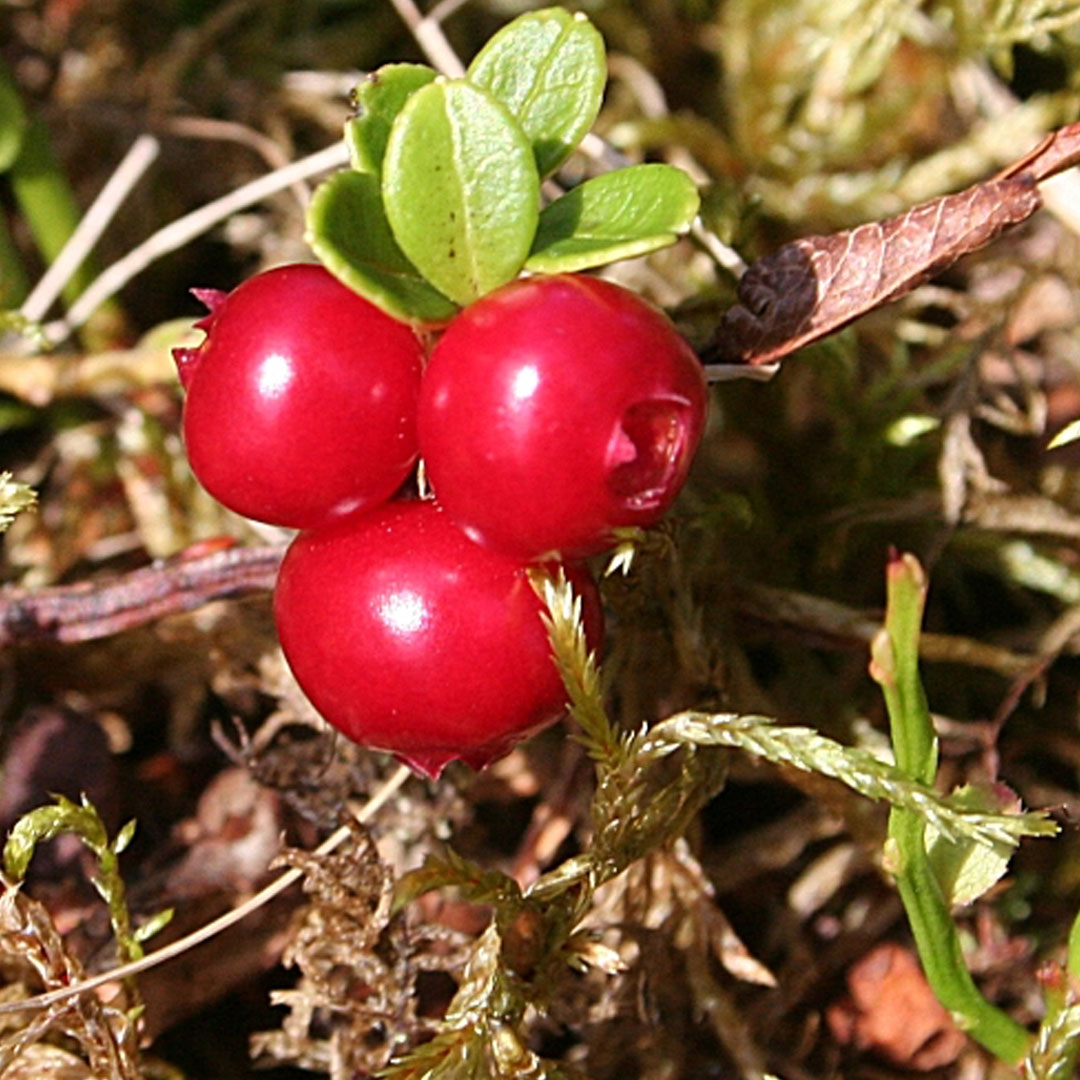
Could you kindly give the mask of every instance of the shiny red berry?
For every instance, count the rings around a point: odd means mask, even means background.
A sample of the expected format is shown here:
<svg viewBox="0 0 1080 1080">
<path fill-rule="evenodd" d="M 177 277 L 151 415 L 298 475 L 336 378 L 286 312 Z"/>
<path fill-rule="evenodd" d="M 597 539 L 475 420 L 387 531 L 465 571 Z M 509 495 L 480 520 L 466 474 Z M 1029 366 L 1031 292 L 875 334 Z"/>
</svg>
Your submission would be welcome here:
<svg viewBox="0 0 1080 1080">
<path fill-rule="evenodd" d="M 518 280 L 480 299 L 456 317 L 435 347 L 424 376 L 419 409 L 419 439 L 428 478 L 439 502 L 470 537 L 507 554 L 529 559 L 556 551 L 569 558 L 597 553 L 611 546 L 616 527 L 653 525 L 668 510 L 684 482 L 703 430 L 707 405 L 706 381 L 698 359 L 667 317 L 633 293 L 601 280 L 577 274 Z"/>
<path fill-rule="evenodd" d="M 565 697 L 541 617 L 542 605 L 530 585 L 525 564 L 472 543 L 434 502 L 415 500 L 393 503 L 301 535 L 291 544 L 280 571 L 274 603 L 280 640 L 291 669 L 319 712 L 346 736 L 367 747 L 392 753 L 423 774 L 436 777 L 447 763 L 458 758 L 478 769 L 503 754 L 516 742 L 554 721 L 564 709 Z M 582 598 L 590 647 L 599 645 L 601 618 L 596 588 L 583 568 L 567 572 Z"/>
<path fill-rule="evenodd" d="M 211 313 L 197 324 L 207 335 L 199 347 L 173 351 L 186 393 L 183 422 L 184 441 L 191 466 L 203 486 L 223 504 L 245 516 L 275 524 L 304 529 L 387 499 L 400 487 L 417 459 L 415 419 L 423 360 L 422 344 L 409 327 L 391 318 L 316 265 L 290 265 L 258 274 L 227 295 L 213 290 L 195 290 Z"/>
</svg>

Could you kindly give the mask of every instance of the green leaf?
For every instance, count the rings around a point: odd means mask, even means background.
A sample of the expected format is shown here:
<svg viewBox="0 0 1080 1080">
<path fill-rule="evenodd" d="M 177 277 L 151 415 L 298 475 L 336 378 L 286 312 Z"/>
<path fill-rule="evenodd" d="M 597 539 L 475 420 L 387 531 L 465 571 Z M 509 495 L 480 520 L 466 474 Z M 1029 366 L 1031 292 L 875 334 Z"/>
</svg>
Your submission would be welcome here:
<svg viewBox="0 0 1080 1080">
<path fill-rule="evenodd" d="M 8 170 L 19 155 L 28 121 L 20 96 L 14 84 L 4 70 L 0 67 L 0 172 Z"/>
<path fill-rule="evenodd" d="M 122 854 L 129 846 L 135 835 L 137 824 L 136 820 L 132 819 L 125 824 L 112 842 L 112 849 L 115 855 Z"/>
<path fill-rule="evenodd" d="M 969 904 L 989 890 L 1006 872 L 1014 846 L 1002 840 L 990 845 L 977 842 L 969 837 L 947 838 L 933 823 L 928 823 L 925 832 L 925 844 L 931 867 L 947 903 L 952 906 Z M 956 790 L 949 799 L 956 809 L 990 813 L 1006 812 L 1006 798 L 994 798 L 997 792 L 969 785 Z"/>
<path fill-rule="evenodd" d="M 488 41 L 468 68 L 467 77 L 472 84 L 483 87 L 506 106 L 517 119 L 533 147 L 538 170 L 542 176 L 550 174 L 568 157 L 593 124 L 599 111 L 607 75 L 604 43 L 600 34 L 582 13 L 572 14 L 557 6 L 524 15 L 508 24 Z"/>
<path fill-rule="evenodd" d="M 522 268 L 536 229 L 539 210 L 539 178 L 528 139 L 505 107 L 484 91 L 463 80 L 439 80 L 414 92 L 393 124 L 383 168 L 383 200 L 393 234 L 404 253 L 431 284 L 458 304 L 465 305 L 514 278 Z"/>
<path fill-rule="evenodd" d="M 531 253 L 525 265 L 528 270 L 545 273 L 571 272 L 645 254 L 671 244 L 691 225 L 699 206 L 698 193 L 691 179 L 679 169 L 663 164 L 642 164 L 609 173 L 588 180 L 552 203 L 541 214 Z"/>
<path fill-rule="evenodd" d="M 424 280 L 399 247 L 392 234 L 384 212 L 378 180 L 370 174 L 345 170 L 333 175 L 318 188 L 309 207 L 307 219 L 307 239 L 320 260 L 339 279 L 392 316 L 405 321 L 436 324 L 449 320 L 457 310 L 454 304 Z"/>
<path fill-rule="evenodd" d="M 174 916 L 174 908 L 167 908 L 158 912 L 135 930 L 132 936 L 134 941 L 139 944 L 144 943 L 165 928 L 172 920 Z"/>
<path fill-rule="evenodd" d="M 349 149 L 352 165 L 356 170 L 379 175 L 392 123 L 413 92 L 434 80 L 437 73 L 427 65 L 400 63 L 386 65 L 369 74 L 354 91 L 355 116 L 345 124 L 345 139 Z"/>
</svg>

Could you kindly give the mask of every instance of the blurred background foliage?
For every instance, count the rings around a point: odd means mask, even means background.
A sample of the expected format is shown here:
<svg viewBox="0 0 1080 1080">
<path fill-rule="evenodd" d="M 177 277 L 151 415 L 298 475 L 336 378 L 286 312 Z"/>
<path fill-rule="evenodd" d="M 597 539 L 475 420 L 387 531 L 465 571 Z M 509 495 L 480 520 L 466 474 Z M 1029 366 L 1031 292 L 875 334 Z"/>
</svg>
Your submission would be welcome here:
<svg viewBox="0 0 1080 1080">
<path fill-rule="evenodd" d="M 631 727 L 689 706 L 761 712 L 874 747 L 884 720 L 878 691 L 866 674 L 868 640 L 880 612 L 888 548 L 917 552 L 931 576 L 924 672 L 943 743 L 945 780 L 1005 780 L 1032 806 L 1052 806 L 1068 824 L 1080 811 L 1080 457 L 1074 448 L 1045 449 L 1052 434 L 1080 415 L 1079 195 L 1067 182 L 1044 213 L 899 302 L 787 360 L 772 381 L 718 384 L 709 434 L 675 519 L 642 550 L 631 577 L 608 581 L 611 711 Z M 705 189 L 705 224 L 749 262 L 794 237 L 874 220 L 994 174 L 1080 107 L 1080 4 L 1043 0 L 599 0 L 581 5 L 607 38 L 612 77 L 597 131 L 629 159 L 664 159 L 685 167 Z M 607 900 L 609 923 L 625 919 L 642 963 L 616 990 L 579 985 L 583 1011 L 537 1027 L 537 1040 L 597 1078 L 752 1075 L 764 1066 L 786 1076 L 888 1076 L 913 1062 L 846 1041 L 823 1020 L 850 964 L 879 941 L 907 939 L 877 862 L 884 816 L 823 785 L 733 757 L 728 787 L 704 811 L 685 852 L 665 853 Z M 388 0 L 5 0 L 0 5 L 0 61 L 26 123 L 38 125 L 75 209 L 88 206 L 138 134 L 153 132 L 162 150 L 95 249 L 87 281 L 154 231 L 212 199 L 339 138 L 358 75 L 390 60 L 424 59 L 412 31 Z M 189 287 L 231 288 L 259 268 L 304 257 L 303 208 L 311 186 L 299 182 L 152 263 L 122 289 L 108 317 L 47 354 L 12 336 L 0 345 L 0 466 L 39 491 L 39 509 L 17 517 L 5 539 L 5 580 L 33 588 L 130 569 L 223 533 L 245 543 L 283 542 L 285 534 L 239 520 L 213 504 L 189 476 L 179 439 L 180 395 L 167 352 L 199 312 Z M 333 741 L 290 687 L 275 650 L 262 597 L 83 646 L 8 649 L 1 660 L 6 782 L 26 765 L 19 736 L 43 709 L 108 735 L 117 821 L 140 817 L 140 839 L 128 854 L 133 904 L 155 912 L 174 900 L 168 860 L 182 859 L 183 831 L 232 754 L 284 803 L 280 823 L 301 846 L 335 819 L 335 804 L 370 788 L 379 769 L 368 756 Z M 439 792 L 418 785 L 385 829 L 405 865 L 449 834 L 471 857 L 527 874 L 586 842 L 588 823 L 571 779 L 585 777 L 576 748 L 551 731 L 481 778 L 455 772 Z M 1060 840 L 1023 849 L 1008 885 L 964 915 L 977 975 L 1023 1021 L 1034 1019 L 1038 966 L 1059 953 L 1080 898 L 1080 848 L 1068 827 Z M 258 966 L 152 1027 L 162 1055 L 196 1077 L 246 1075 L 246 1035 L 281 1023 L 264 1003 L 291 975 Z M 691 241 L 610 272 L 668 309 L 695 344 L 704 345 L 735 294 L 731 268 Z M 28 188 L 16 154 L 1 177 L 0 306 L 15 308 L 51 257 L 31 227 Z M 526 5 L 513 0 L 443 0 L 436 20 L 462 59 Z M 739 980 L 720 944 L 719 909 L 778 981 L 778 990 Z M 271 1064 L 332 1072 L 326 1049 L 291 1030 Z M 454 909 L 439 926 L 444 969 L 459 973 L 469 915 Z M 67 872 L 53 870 L 37 885 L 62 912 L 86 902 Z M 403 1030 L 418 1039 L 447 993 L 433 978 Z M 949 1070 L 971 1078 L 991 1073 L 970 1049 Z M 237 1031 L 214 1050 L 222 998 Z M 569 185 L 596 165 L 575 158 L 560 178 Z M 246 733 L 237 746 L 219 732 L 236 720 Z M 75 761 L 72 797 L 92 784 Z M 1 799 L 5 825 L 27 806 Z"/>
</svg>

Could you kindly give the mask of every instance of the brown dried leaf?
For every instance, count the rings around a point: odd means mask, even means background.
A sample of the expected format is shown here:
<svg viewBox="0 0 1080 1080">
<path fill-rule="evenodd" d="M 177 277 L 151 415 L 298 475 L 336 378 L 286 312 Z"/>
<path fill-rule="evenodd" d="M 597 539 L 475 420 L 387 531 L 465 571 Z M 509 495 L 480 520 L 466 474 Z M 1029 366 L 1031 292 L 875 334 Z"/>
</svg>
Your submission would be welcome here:
<svg viewBox="0 0 1080 1080">
<path fill-rule="evenodd" d="M 998 179 L 1023 174 L 1031 175 L 1037 182 L 1041 182 L 1075 165 L 1080 163 L 1080 122 L 1075 122 L 1050 133 L 1029 152 L 998 174 Z"/>
<path fill-rule="evenodd" d="M 827 1022 L 838 1041 L 873 1051 L 896 1065 L 921 1071 L 942 1067 L 955 1061 L 967 1041 L 946 1010 L 936 999 L 914 956 L 898 944 L 885 943 L 870 951 L 849 970 L 847 978 L 849 997 L 830 1006 L 826 1014 Z"/>
<path fill-rule="evenodd" d="M 916 207 L 898 217 L 825 236 L 803 238 L 754 263 L 743 276 L 738 287 L 739 303 L 727 312 L 704 356 L 708 362 L 760 365 L 772 362 L 845 326 L 872 309 L 896 299 L 997 237 L 1002 231 L 1027 219 L 1042 205 L 1036 184 L 1080 161 L 1080 124 L 1072 124 L 1055 132 L 996 177 L 955 194 L 944 196 Z"/>
<path fill-rule="evenodd" d="M 898 217 L 825 236 L 801 238 L 752 265 L 741 278 L 737 294 L 741 302 L 726 313 L 707 355 L 708 362 L 766 364 L 842 328 L 872 309 L 899 298 L 968 253 L 987 244 L 1006 228 L 1029 218 L 1042 204 L 1032 176 L 1025 174 L 992 181 L 918 206 Z"/>
</svg>

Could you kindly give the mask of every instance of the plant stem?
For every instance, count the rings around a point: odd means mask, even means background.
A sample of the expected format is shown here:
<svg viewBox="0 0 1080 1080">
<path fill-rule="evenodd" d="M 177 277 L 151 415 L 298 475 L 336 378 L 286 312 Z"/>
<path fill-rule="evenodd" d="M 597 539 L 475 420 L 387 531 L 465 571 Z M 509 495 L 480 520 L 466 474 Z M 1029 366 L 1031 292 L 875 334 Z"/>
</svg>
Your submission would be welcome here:
<svg viewBox="0 0 1080 1080">
<path fill-rule="evenodd" d="M 898 889 L 908 917 L 925 974 L 936 996 L 973 1038 L 1001 1060 L 1016 1065 L 1027 1055 L 1032 1041 L 1028 1031 L 982 996 L 966 967 L 960 940 L 946 901 L 930 863 L 925 844 L 925 821 L 912 810 L 892 809 L 888 829 Z M 898 768 L 922 783 L 933 783 L 937 765 L 937 744 L 918 668 L 918 642 L 926 589 L 925 576 L 917 561 L 911 556 L 895 557 L 889 563 L 885 628 L 873 642 L 871 672 L 883 688 L 890 719 L 892 740 Z"/>
</svg>

